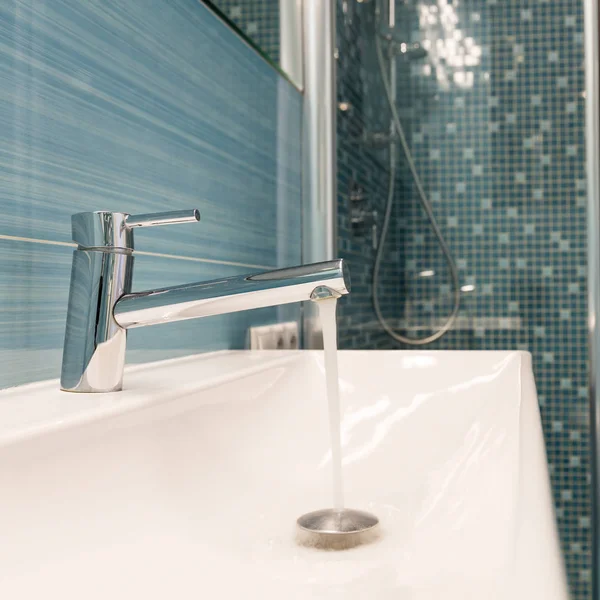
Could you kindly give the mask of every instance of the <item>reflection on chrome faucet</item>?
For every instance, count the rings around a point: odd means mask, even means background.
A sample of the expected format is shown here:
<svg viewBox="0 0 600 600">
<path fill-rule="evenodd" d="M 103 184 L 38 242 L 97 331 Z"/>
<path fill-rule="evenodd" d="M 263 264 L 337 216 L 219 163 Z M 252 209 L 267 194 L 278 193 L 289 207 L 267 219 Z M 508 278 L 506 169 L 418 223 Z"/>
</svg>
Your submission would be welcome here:
<svg viewBox="0 0 600 600">
<path fill-rule="evenodd" d="M 200 221 L 199 210 L 193 210 L 141 215 L 109 212 L 88 212 L 75 214 L 72 218 L 73 239 L 79 246 L 74 252 L 61 377 L 61 389 L 75 392 L 107 392 L 121 390 L 125 355 L 127 329 L 215 315 L 307 300 L 318 300 L 348 294 L 350 288 L 348 274 L 342 259 L 204 282 L 199 282 L 132 293 L 134 228 Z"/>
</svg>

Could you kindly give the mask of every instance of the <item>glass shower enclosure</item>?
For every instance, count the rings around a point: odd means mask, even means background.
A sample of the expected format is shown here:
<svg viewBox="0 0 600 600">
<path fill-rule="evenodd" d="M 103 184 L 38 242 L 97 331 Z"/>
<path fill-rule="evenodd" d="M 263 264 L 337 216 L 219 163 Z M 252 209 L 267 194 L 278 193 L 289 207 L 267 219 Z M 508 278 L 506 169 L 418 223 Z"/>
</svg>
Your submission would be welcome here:
<svg viewBox="0 0 600 600">
<path fill-rule="evenodd" d="M 339 308 L 339 342 L 341 348 L 528 350 L 532 353 L 562 544 L 573 598 L 580 600 L 592 598 L 592 550 L 591 487 L 588 349 L 588 213 L 592 189 L 586 151 L 586 43 L 583 0 L 524 1 L 508 0 L 336 0 L 337 125 L 337 253 L 351 264 L 354 292 Z"/>
</svg>

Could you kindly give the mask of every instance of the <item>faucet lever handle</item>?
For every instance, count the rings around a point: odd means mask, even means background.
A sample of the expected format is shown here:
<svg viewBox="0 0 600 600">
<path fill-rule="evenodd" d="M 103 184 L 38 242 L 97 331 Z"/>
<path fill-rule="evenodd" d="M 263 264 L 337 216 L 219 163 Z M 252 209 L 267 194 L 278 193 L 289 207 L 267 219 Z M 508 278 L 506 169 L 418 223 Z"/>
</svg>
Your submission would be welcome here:
<svg viewBox="0 0 600 600">
<path fill-rule="evenodd" d="M 200 213 L 198 209 L 186 209 L 188 210 L 171 211 L 133 215 L 126 216 L 125 224 L 127 228 L 142 227 L 150 227 L 162 225 L 176 224 L 200 221 Z"/>
<path fill-rule="evenodd" d="M 133 236 L 134 228 L 193 222 L 197 222 L 201 219 L 198 208 L 185 210 L 133 215 L 126 213 L 105 211 L 83 212 L 72 215 L 72 233 L 73 239 L 78 245 L 80 249 L 90 249 L 101 250 L 107 248 L 129 251 L 134 249 Z"/>
</svg>

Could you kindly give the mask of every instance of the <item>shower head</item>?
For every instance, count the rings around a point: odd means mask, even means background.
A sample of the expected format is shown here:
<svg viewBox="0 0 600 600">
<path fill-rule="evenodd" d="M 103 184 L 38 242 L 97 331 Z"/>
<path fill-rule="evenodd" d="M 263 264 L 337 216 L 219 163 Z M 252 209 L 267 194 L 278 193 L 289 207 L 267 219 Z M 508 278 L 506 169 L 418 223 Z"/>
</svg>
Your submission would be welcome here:
<svg viewBox="0 0 600 600">
<path fill-rule="evenodd" d="M 389 55 L 403 57 L 407 60 L 419 60 L 427 57 L 428 53 L 421 43 L 417 42 L 407 42 L 403 40 L 403 35 L 398 32 L 394 27 L 379 27 L 376 34 L 388 44 Z"/>
</svg>

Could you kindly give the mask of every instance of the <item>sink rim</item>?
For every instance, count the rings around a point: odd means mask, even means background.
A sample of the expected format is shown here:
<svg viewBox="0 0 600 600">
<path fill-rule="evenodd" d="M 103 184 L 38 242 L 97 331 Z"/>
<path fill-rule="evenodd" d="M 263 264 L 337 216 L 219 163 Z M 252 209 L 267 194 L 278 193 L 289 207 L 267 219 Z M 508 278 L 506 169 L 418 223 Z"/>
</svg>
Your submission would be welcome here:
<svg viewBox="0 0 600 600">
<path fill-rule="evenodd" d="M 59 379 L 46 380 L 0 390 L 0 448 L 47 434 L 97 421 L 154 405 L 177 400 L 181 394 L 204 390 L 295 361 L 322 355 L 322 350 L 224 350 L 126 366 L 123 391 L 99 394 L 66 392 L 59 389 Z M 400 358 L 407 355 L 434 356 L 469 354 L 485 355 L 495 359 L 519 355 L 527 362 L 531 361 L 531 352 L 519 350 L 338 350 L 340 355 L 365 353 L 371 356 L 375 354 L 393 354 Z M 178 377 L 177 371 L 183 371 L 183 377 Z M 161 381 L 157 382 L 157 377 L 163 377 Z"/>
</svg>

